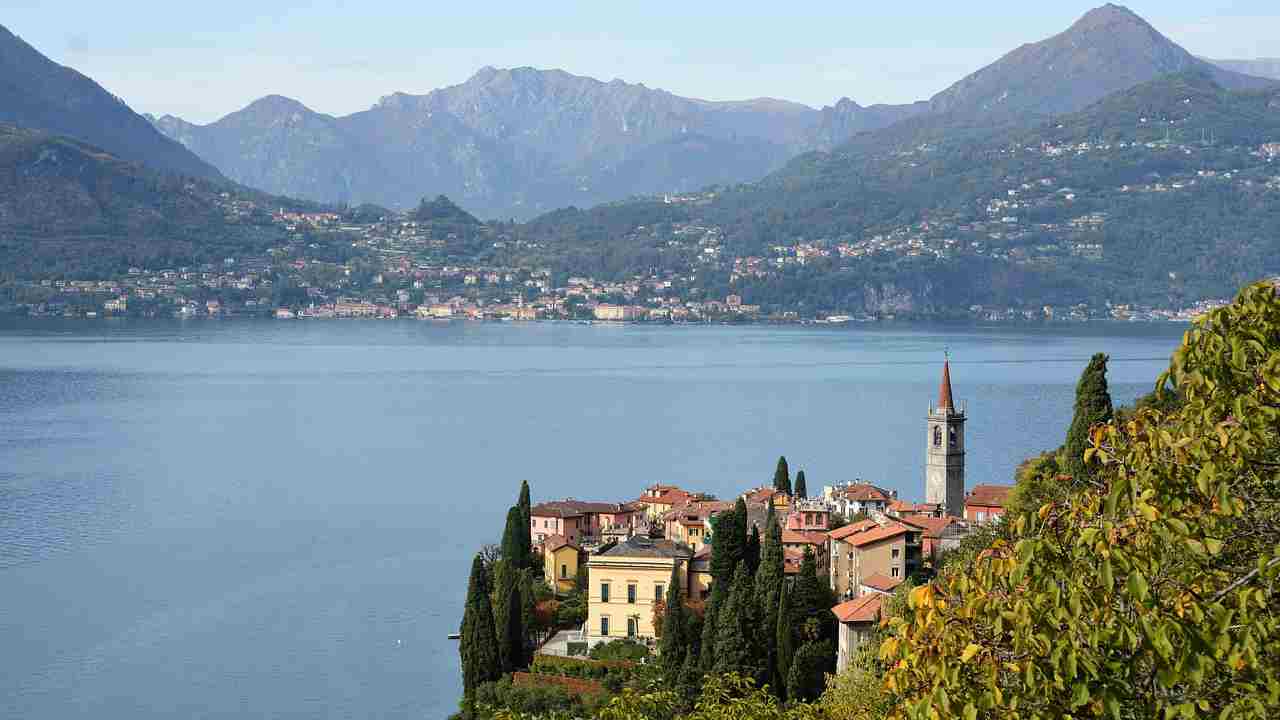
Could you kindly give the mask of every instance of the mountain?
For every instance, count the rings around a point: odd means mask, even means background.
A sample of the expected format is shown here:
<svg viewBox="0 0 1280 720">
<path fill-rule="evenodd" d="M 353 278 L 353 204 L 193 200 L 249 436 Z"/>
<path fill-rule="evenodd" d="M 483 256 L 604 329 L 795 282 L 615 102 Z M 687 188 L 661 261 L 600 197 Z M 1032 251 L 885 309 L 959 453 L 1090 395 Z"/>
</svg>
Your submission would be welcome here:
<svg viewBox="0 0 1280 720">
<path fill-rule="evenodd" d="M 284 241 L 284 232 L 272 224 L 266 209 L 294 205 L 289 201 L 235 188 L 224 180 L 211 181 L 161 172 L 72 138 L 0 123 L 0 267 L 18 275 L 68 274 L 79 278 L 120 273 L 131 265 L 164 266 L 235 256 L 246 250 L 257 252 Z"/>
<path fill-rule="evenodd" d="M 391 94 L 368 110 L 339 118 L 317 113 L 295 101 L 273 95 L 208 125 L 199 126 L 168 116 L 155 120 L 156 127 L 240 182 L 273 192 L 325 201 L 368 202 L 409 209 L 423 196 L 446 194 L 480 215 L 525 218 L 556 207 L 614 201 L 636 194 L 691 191 L 708 185 L 753 180 L 779 168 L 798 152 L 832 148 L 856 132 L 883 127 L 925 109 L 921 106 L 861 106 L 847 99 L 822 110 L 775 99 L 717 102 L 693 99 L 618 80 L 605 82 L 556 70 L 483 68 L 464 83 L 421 95 Z"/>
<path fill-rule="evenodd" d="M 4 27 L 0 25 L 0 121 L 75 138 L 105 149 L 120 157 L 144 163 L 157 170 L 206 179 L 219 179 L 220 173 L 183 146 L 160 133 L 143 117 L 135 113 L 122 101 L 82 74 L 53 62 Z"/>
<path fill-rule="evenodd" d="M 1235 72 L 1268 79 L 1280 80 L 1280 58 L 1264 58 L 1251 60 L 1212 60 L 1206 59 L 1206 61 L 1216 66 Z"/>
<path fill-rule="evenodd" d="M 985 118 L 1031 114 L 1043 116 L 1076 111 L 1106 96 L 1166 74 L 1198 70 L 1209 73 L 1218 84 L 1229 89 L 1260 88 L 1266 81 L 1214 66 L 1194 56 L 1164 36 L 1143 19 L 1124 6 L 1108 4 L 1089 11 L 1065 31 L 1043 41 L 1023 45 L 929 99 L 930 112 L 966 117 Z"/>
</svg>

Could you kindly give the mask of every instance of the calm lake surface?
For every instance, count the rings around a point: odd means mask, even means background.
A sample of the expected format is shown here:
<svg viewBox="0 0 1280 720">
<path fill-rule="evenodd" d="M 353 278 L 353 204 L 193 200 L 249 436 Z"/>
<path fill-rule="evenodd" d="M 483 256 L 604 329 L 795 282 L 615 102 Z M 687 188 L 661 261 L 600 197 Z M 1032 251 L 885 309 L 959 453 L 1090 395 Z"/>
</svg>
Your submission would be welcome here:
<svg viewBox="0 0 1280 720">
<path fill-rule="evenodd" d="M 950 349 L 956 398 L 968 406 L 968 483 L 1007 482 L 1020 459 L 1061 442 L 1069 421 L 1075 381 L 1092 352 L 1109 352 L 1112 396 L 1125 403 L 1151 388 L 1185 326 L 1111 325 L 1035 329 L 864 325 L 849 327 L 674 327 L 398 322 L 23 321 L 0 324 L 0 716 L 11 718 L 442 718 L 454 711 L 460 690 L 455 642 L 470 559 L 481 543 L 496 542 L 521 478 L 530 480 L 535 501 L 569 496 L 602 501 L 632 500 L 650 482 L 674 483 L 731 497 L 747 487 L 768 484 L 779 453 L 807 475 L 810 489 L 859 477 L 923 500 L 924 415 L 936 392 L 944 348 Z"/>
</svg>

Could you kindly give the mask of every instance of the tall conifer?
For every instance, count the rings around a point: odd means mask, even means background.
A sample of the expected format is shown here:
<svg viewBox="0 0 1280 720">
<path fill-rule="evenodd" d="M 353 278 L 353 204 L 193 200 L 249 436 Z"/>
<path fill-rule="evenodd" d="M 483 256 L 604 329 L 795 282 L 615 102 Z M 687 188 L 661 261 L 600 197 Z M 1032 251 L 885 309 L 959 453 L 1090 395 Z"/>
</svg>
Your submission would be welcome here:
<svg viewBox="0 0 1280 720">
<path fill-rule="evenodd" d="M 794 492 L 797 498 L 807 498 L 807 488 L 805 474 L 804 470 L 800 470 L 796 476 Z"/>
<path fill-rule="evenodd" d="M 690 639 L 685 637 L 685 609 L 680 584 L 679 565 L 678 561 L 673 567 L 665 598 L 665 610 L 662 622 L 662 634 L 659 645 L 659 657 L 664 676 L 671 685 L 677 683 L 689 649 Z"/>
<path fill-rule="evenodd" d="M 786 680 L 789 676 L 794 654 L 794 636 L 791 624 L 788 620 L 791 616 L 790 594 L 785 582 L 779 594 L 779 602 L 777 610 L 775 664 L 775 676 L 777 683 L 774 688 L 779 697 L 786 697 Z"/>
<path fill-rule="evenodd" d="M 785 579 L 784 554 L 781 538 L 781 529 L 771 505 L 766 516 L 766 525 L 760 563 L 756 575 L 756 597 L 759 607 L 757 612 L 759 644 L 765 663 L 765 680 L 779 695 L 785 688 L 785 675 L 779 675 L 777 664 L 778 629 L 778 610 Z"/>
<path fill-rule="evenodd" d="M 522 569 L 528 565 L 528 554 L 526 550 L 529 544 L 529 527 L 524 524 L 522 512 L 518 506 L 511 506 L 507 514 L 504 531 L 500 548 L 502 561 L 514 569 Z"/>
<path fill-rule="evenodd" d="M 482 683 L 500 678 L 500 665 L 493 613 L 489 598 L 490 590 L 488 577 L 481 555 L 476 555 L 473 561 L 460 633 L 459 648 L 464 687 L 463 710 L 467 718 L 475 717 L 475 690 Z"/>
<path fill-rule="evenodd" d="M 527 480 L 522 481 L 520 491 L 518 497 L 517 506 L 520 510 L 524 529 L 523 540 L 523 545 L 525 560 L 523 565 L 528 566 L 531 564 L 529 559 L 532 553 L 531 516 L 531 509 L 530 490 Z"/>
<path fill-rule="evenodd" d="M 1106 378 L 1107 355 L 1100 353 L 1093 356 L 1081 376 L 1077 384 L 1073 419 L 1069 428 L 1066 443 L 1066 469 L 1077 485 L 1092 479 L 1091 463 L 1084 463 L 1084 453 L 1089 445 L 1089 430 L 1091 426 L 1109 421 L 1113 415 L 1113 407 Z"/>
<path fill-rule="evenodd" d="M 775 470 L 773 487 L 776 491 L 791 495 L 792 490 L 789 469 L 785 456 L 780 456 L 777 463 Z"/>
<path fill-rule="evenodd" d="M 510 673 L 524 666 L 523 660 L 525 643 L 525 637 L 522 619 L 522 608 L 519 579 L 522 575 L 513 569 L 505 574 L 504 587 L 499 587 L 499 595 L 502 599 L 502 612 L 499 616 L 499 634 L 498 645 L 499 663 L 503 673 Z"/>
<path fill-rule="evenodd" d="M 717 625 L 713 669 L 717 674 L 736 673 L 749 677 L 758 676 L 757 656 L 754 645 L 755 634 L 754 609 L 754 584 L 745 562 L 740 562 L 735 571 L 730 591 L 716 618 Z"/>
<path fill-rule="evenodd" d="M 759 566 L 761 555 L 761 540 L 758 526 L 752 525 L 750 533 L 744 546 L 743 561 L 747 568 L 748 574 L 754 577 Z"/>
</svg>

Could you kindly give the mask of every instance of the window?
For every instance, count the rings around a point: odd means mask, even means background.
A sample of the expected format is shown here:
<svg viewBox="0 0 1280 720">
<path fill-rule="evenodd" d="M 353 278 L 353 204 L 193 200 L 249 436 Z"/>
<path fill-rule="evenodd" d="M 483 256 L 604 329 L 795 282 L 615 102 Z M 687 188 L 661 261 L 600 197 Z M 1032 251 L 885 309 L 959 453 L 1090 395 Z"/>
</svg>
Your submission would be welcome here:
<svg viewBox="0 0 1280 720">
<path fill-rule="evenodd" d="M 893 559 L 897 559 L 900 555 L 900 549 L 896 547 L 892 549 L 891 556 Z"/>
<path fill-rule="evenodd" d="M 977 511 L 977 521 L 981 522 L 985 521 L 986 517 L 986 511 Z"/>
<path fill-rule="evenodd" d="M 561 570 L 560 575 L 561 579 L 568 579 L 567 568 L 567 564 L 561 564 Z"/>
<path fill-rule="evenodd" d="M 638 621 L 634 618 L 628 618 L 627 625 L 627 637 L 635 637 L 638 633 Z"/>
<path fill-rule="evenodd" d="M 933 429 L 933 443 L 934 447 L 941 447 L 942 443 L 942 431 L 941 426 L 935 425 Z"/>
<path fill-rule="evenodd" d="M 891 573 L 892 577 L 898 577 L 900 572 L 899 568 L 898 567 L 894 567 L 891 569 Z"/>
<path fill-rule="evenodd" d="M 627 602 L 630 604 L 635 604 L 637 597 L 637 586 L 634 584 L 628 584 L 627 589 Z"/>
<path fill-rule="evenodd" d="M 954 448 L 957 445 L 958 435 L 956 426 L 952 425 L 954 426 L 949 426 L 949 445 Z"/>
<path fill-rule="evenodd" d="M 600 625 L 600 633 L 603 637 L 609 635 L 609 617 L 602 615 Z"/>
<path fill-rule="evenodd" d="M 664 593 L 664 585 L 660 583 L 656 583 L 654 587 L 654 597 L 655 601 L 663 599 Z"/>
<path fill-rule="evenodd" d="M 610 587 L 609 583 L 602 583 L 600 592 L 601 602 L 606 603 L 610 602 Z"/>
</svg>

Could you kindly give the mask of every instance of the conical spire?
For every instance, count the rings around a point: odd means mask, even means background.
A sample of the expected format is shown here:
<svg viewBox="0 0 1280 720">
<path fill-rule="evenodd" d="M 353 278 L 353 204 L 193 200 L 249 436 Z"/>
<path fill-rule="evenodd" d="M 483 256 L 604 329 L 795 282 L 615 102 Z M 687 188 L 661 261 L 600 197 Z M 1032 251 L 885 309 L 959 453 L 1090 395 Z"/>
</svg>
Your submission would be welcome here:
<svg viewBox="0 0 1280 720">
<path fill-rule="evenodd" d="M 949 369 L 949 358 L 943 362 L 944 364 L 938 398 L 936 406 L 940 409 L 954 410 L 955 406 L 953 401 L 953 397 Z"/>
</svg>

